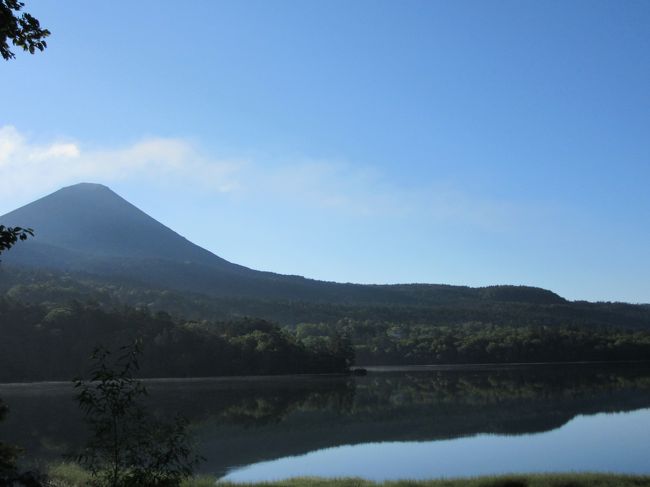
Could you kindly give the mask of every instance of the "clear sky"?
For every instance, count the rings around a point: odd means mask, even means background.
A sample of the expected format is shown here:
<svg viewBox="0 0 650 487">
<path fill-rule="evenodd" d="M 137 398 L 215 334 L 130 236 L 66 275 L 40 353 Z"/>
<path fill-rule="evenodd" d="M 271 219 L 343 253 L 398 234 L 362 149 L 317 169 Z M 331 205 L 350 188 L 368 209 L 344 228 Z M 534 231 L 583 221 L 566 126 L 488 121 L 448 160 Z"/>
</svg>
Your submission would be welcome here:
<svg viewBox="0 0 650 487">
<path fill-rule="evenodd" d="M 0 215 L 62 186 L 84 181 L 103 183 L 182 235 L 231 261 L 255 268 L 330 280 L 374 283 L 421 282 L 479 285 L 506 283 L 545 286 L 570 299 L 650 301 L 650 1 L 583 1 L 410 1 L 142 1 L 27 0 L 27 7 L 52 33 L 47 51 L 31 56 L 17 52 L 17 60 L 0 63 L 3 93 L 0 114 Z"/>
</svg>

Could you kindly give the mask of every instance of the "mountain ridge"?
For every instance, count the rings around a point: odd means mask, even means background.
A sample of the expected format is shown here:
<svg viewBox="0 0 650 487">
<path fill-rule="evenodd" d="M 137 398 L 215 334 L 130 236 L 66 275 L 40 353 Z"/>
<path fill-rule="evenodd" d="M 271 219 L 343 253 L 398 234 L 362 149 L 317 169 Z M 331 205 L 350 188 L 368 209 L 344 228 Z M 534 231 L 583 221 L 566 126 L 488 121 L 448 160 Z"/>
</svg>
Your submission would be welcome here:
<svg viewBox="0 0 650 487">
<path fill-rule="evenodd" d="M 352 301 L 410 304 L 416 301 L 436 302 L 440 299 L 476 299 L 543 304 L 558 304 L 568 302 L 552 291 L 530 286 L 497 286 L 477 287 L 417 283 L 392 285 L 338 283 L 256 270 L 230 262 L 199 246 L 153 218 L 104 185 L 93 183 L 80 183 L 60 189 L 0 217 L 2 224 L 35 228 L 36 236 L 2 256 L 3 260 L 10 264 L 32 268 L 45 268 L 141 280 L 142 284 L 220 296 L 341 302 Z"/>
</svg>

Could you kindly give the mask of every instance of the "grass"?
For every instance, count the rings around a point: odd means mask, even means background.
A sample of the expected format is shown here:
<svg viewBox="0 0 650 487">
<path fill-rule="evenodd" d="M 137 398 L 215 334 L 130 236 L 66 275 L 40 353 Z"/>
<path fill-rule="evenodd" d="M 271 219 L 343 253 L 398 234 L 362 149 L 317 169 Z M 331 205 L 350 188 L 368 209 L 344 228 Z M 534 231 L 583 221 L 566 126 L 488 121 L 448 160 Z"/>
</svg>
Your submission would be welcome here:
<svg viewBox="0 0 650 487">
<path fill-rule="evenodd" d="M 331 479 L 315 478 L 296 478 L 283 481 L 264 483 L 235 484 L 223 482 L 219 482 L 219 487 L 593 487 L 650 487 L 650 476 L 636 476 L 605 474 L 587 473 L 583 474 L 533 474 L 494 476 L 454 479 L 427 480 L 421 481 L 407 480 L 380 482 L 373 482 L 356 478 Z M 187 487 L 194 486 L 190 482 Z"/>
<path fill-rule="evenodd" d="M 77 464 L 68 462 L 54 464 L 49 466 L 48 473 L 48 478 L 52 486 L 59 487 L 84 487 L 89 485 L 91 477 L 89 473 Z"/>
<path fill-rule="evenodd" d="M 530 474 L 480 477 L 456 479 L 425 480 L 421 481 L 407 480 L 380 482 L 374 482 L 356 478 L 331 479 L 304 477 L 272 482 L 248 483 L 238 483 L 218 482 L 218 487 L 650 487 L 650 476 L 641 476 L 585 473 L 583 474 Z M 90 474 L 74 463 L 60 463 L 50 467 L 49 472 L 50 482 L 53 487 L 84 487 L 90 485 Z M 213 487 L 217 482 L 217 478 L 210 476 L 198 476 L 184 481 L 180 487 Z"/>
</svg>

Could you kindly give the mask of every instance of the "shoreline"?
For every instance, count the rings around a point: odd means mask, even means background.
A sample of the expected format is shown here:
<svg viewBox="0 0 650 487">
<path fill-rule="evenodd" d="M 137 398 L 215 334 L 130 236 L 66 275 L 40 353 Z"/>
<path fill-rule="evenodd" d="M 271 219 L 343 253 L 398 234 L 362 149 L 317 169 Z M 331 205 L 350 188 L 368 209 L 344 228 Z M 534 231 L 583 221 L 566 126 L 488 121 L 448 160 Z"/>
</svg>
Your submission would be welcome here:
<svg viewBox="0 0 650 487">
<path fill-rule="evenodd" d="M 352 367 L 352 369 L 359 368 L 365 369 L 369 372 L 375 372 L 379 373 L 388 372 L 411 371 L 441 371 L 493 369 L 502 369 L 532 367 L 558 366 L 565 365 L 573 366 L 604 365 L 650 365 L 650 360 L 621 360 L 617 361 L 560 361 L 538 362 L 512 362 L 504 363 L 500 362 L 480 363 L 450 364 L 429 364 L 407 365 L 361 365 Z"/>
<path fill-rule="evenodd" d="M 414 372 L 437 371 L 445 372 L 450 371 L 494 370 L 517 369 L 528 367 L 578 366 L 603 365 L 650 365 L 650 360 L 638 361 L 576 361 L 564 362 L 560 361 L 544 362 L 480 363 L 452 364 L 423 364 L 401 365 L 354 365 L 349 370 L 364 369 L 369 373 Z M 141 378 L 141 382 L 150 384 L 175 382 L 184 383 L 215 382 L 255 381 L 266 380 L 287 380 L 323 378 L 336 378 L 355 377 L 350 373 L 325 373 L 319 374 L 297 373 L 291 374 L 241 375 L 190 377 L 161 377 Z M 42 381 L 0 382 L 0 388 L 17 388 L 27 386 L 56 386 L 72 384 L 72 380 L 46 380 Z"/>
<path fill-rule="evenodd" d="M 469 477 L 445 478 L 421 480 L 409 479 L 374 481 L 358 478 L 295 477 L 279 480 L 252 482 L 237 482 L 225 481 L 210 475 L 197 475 L 182 481 L 179 487 L 206 487 L 210 486 L 235 487 L 593 487 L 650 487 L 650 475 L 586 472 L 565 472 L 563 473 L 531 473 L 492 475 Z M 50 469 L 49 475 L 60 487 L 79 487 L 91 480 L 88 472 L 73 464 L 60 464 Z"/>
</svg>

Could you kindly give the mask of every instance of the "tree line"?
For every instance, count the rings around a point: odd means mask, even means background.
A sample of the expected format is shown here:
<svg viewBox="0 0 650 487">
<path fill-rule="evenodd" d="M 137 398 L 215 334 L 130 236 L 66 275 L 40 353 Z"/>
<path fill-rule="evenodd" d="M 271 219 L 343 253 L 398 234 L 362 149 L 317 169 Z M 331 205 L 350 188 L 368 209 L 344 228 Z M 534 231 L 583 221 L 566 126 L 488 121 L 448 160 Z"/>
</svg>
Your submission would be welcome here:
<svg viewBox="0 0 650 487">
<path fill-rule="evenodd" d="M 390 322 L 359 321 L 347 319 L 334 325 L 306 323 L 296 326 L 296 336 L 302 342 L 308 344 L 313 340 L 320 340 L 333 334 L 343 334 L 350 337 L 354 345 L 357 364 L 364 365 L 502 363 L 565 362 L 594 361 L 650 361 L 650 330 L 628 329 L 613 327 L 559 326 L 536 326 L 488 325 L 480 323 L 469 323 L 452 326 L 418 325 Z"/>
<path fill-rule="evenodd" d="M 195 377 L 235 375 L 310 373 L 346 373 L 354 360 L 354 350 L 348 338 L 336 333 L 305 343 L 298 339 L 294 333 L 268 321 L 257 319 L 242 319 L 218 322 L 177 320 L 162 312 L 154 313 L 129 307 L 105 310 L 91 304 L 71 303 L 65 306 L 30 305 L 0 297 L 0 381 L 1 382 L 51 380 L 68 380 L 83 373 L 92 350 L 100 345 L 107 348 L 116 348 L 137 338 L 143 342 L 143 366 L 140 373 L 144 377 Z"/>
<path fill-rule="evenodd" d="M 342 320 L 400 323 L 411 325 L 455 326 L 470 323 L 509 326 L 572 326 L 650 329 L 650 305 L 636 305 L 627 303 L 567 301 L 547 295 L 541 290 L 511 286 L 500 286 L 477 289 L 469 288 L 466 297 L 454 287 L 436 286 L 438 298 L 435 302 L 425 297 L 417 298 L 417 287 L 404 286 L 404 293 L 410 293 L 412 304 L 372 303 L 356 300 L 351 296 L 344 302 L 264 299 L 236 297 L 217 297 L 194 293 L 148 287 L 127 280 L 47 270 L 31 270 L 12 267 L 3 264 L 0 268 L 0 294 L 19 301 L 49 305 L 66 304 L 74 300 L 93 303 L 105 309 L 110 309 L 124 304 L 154 312 L 165 311 L 176 317 L 191 320 L 225 321 L 244 316 L 260 317 L 287 326 L 295 326 L 301 323 L 325 323 L 333 325 Z"/>
</svg>

